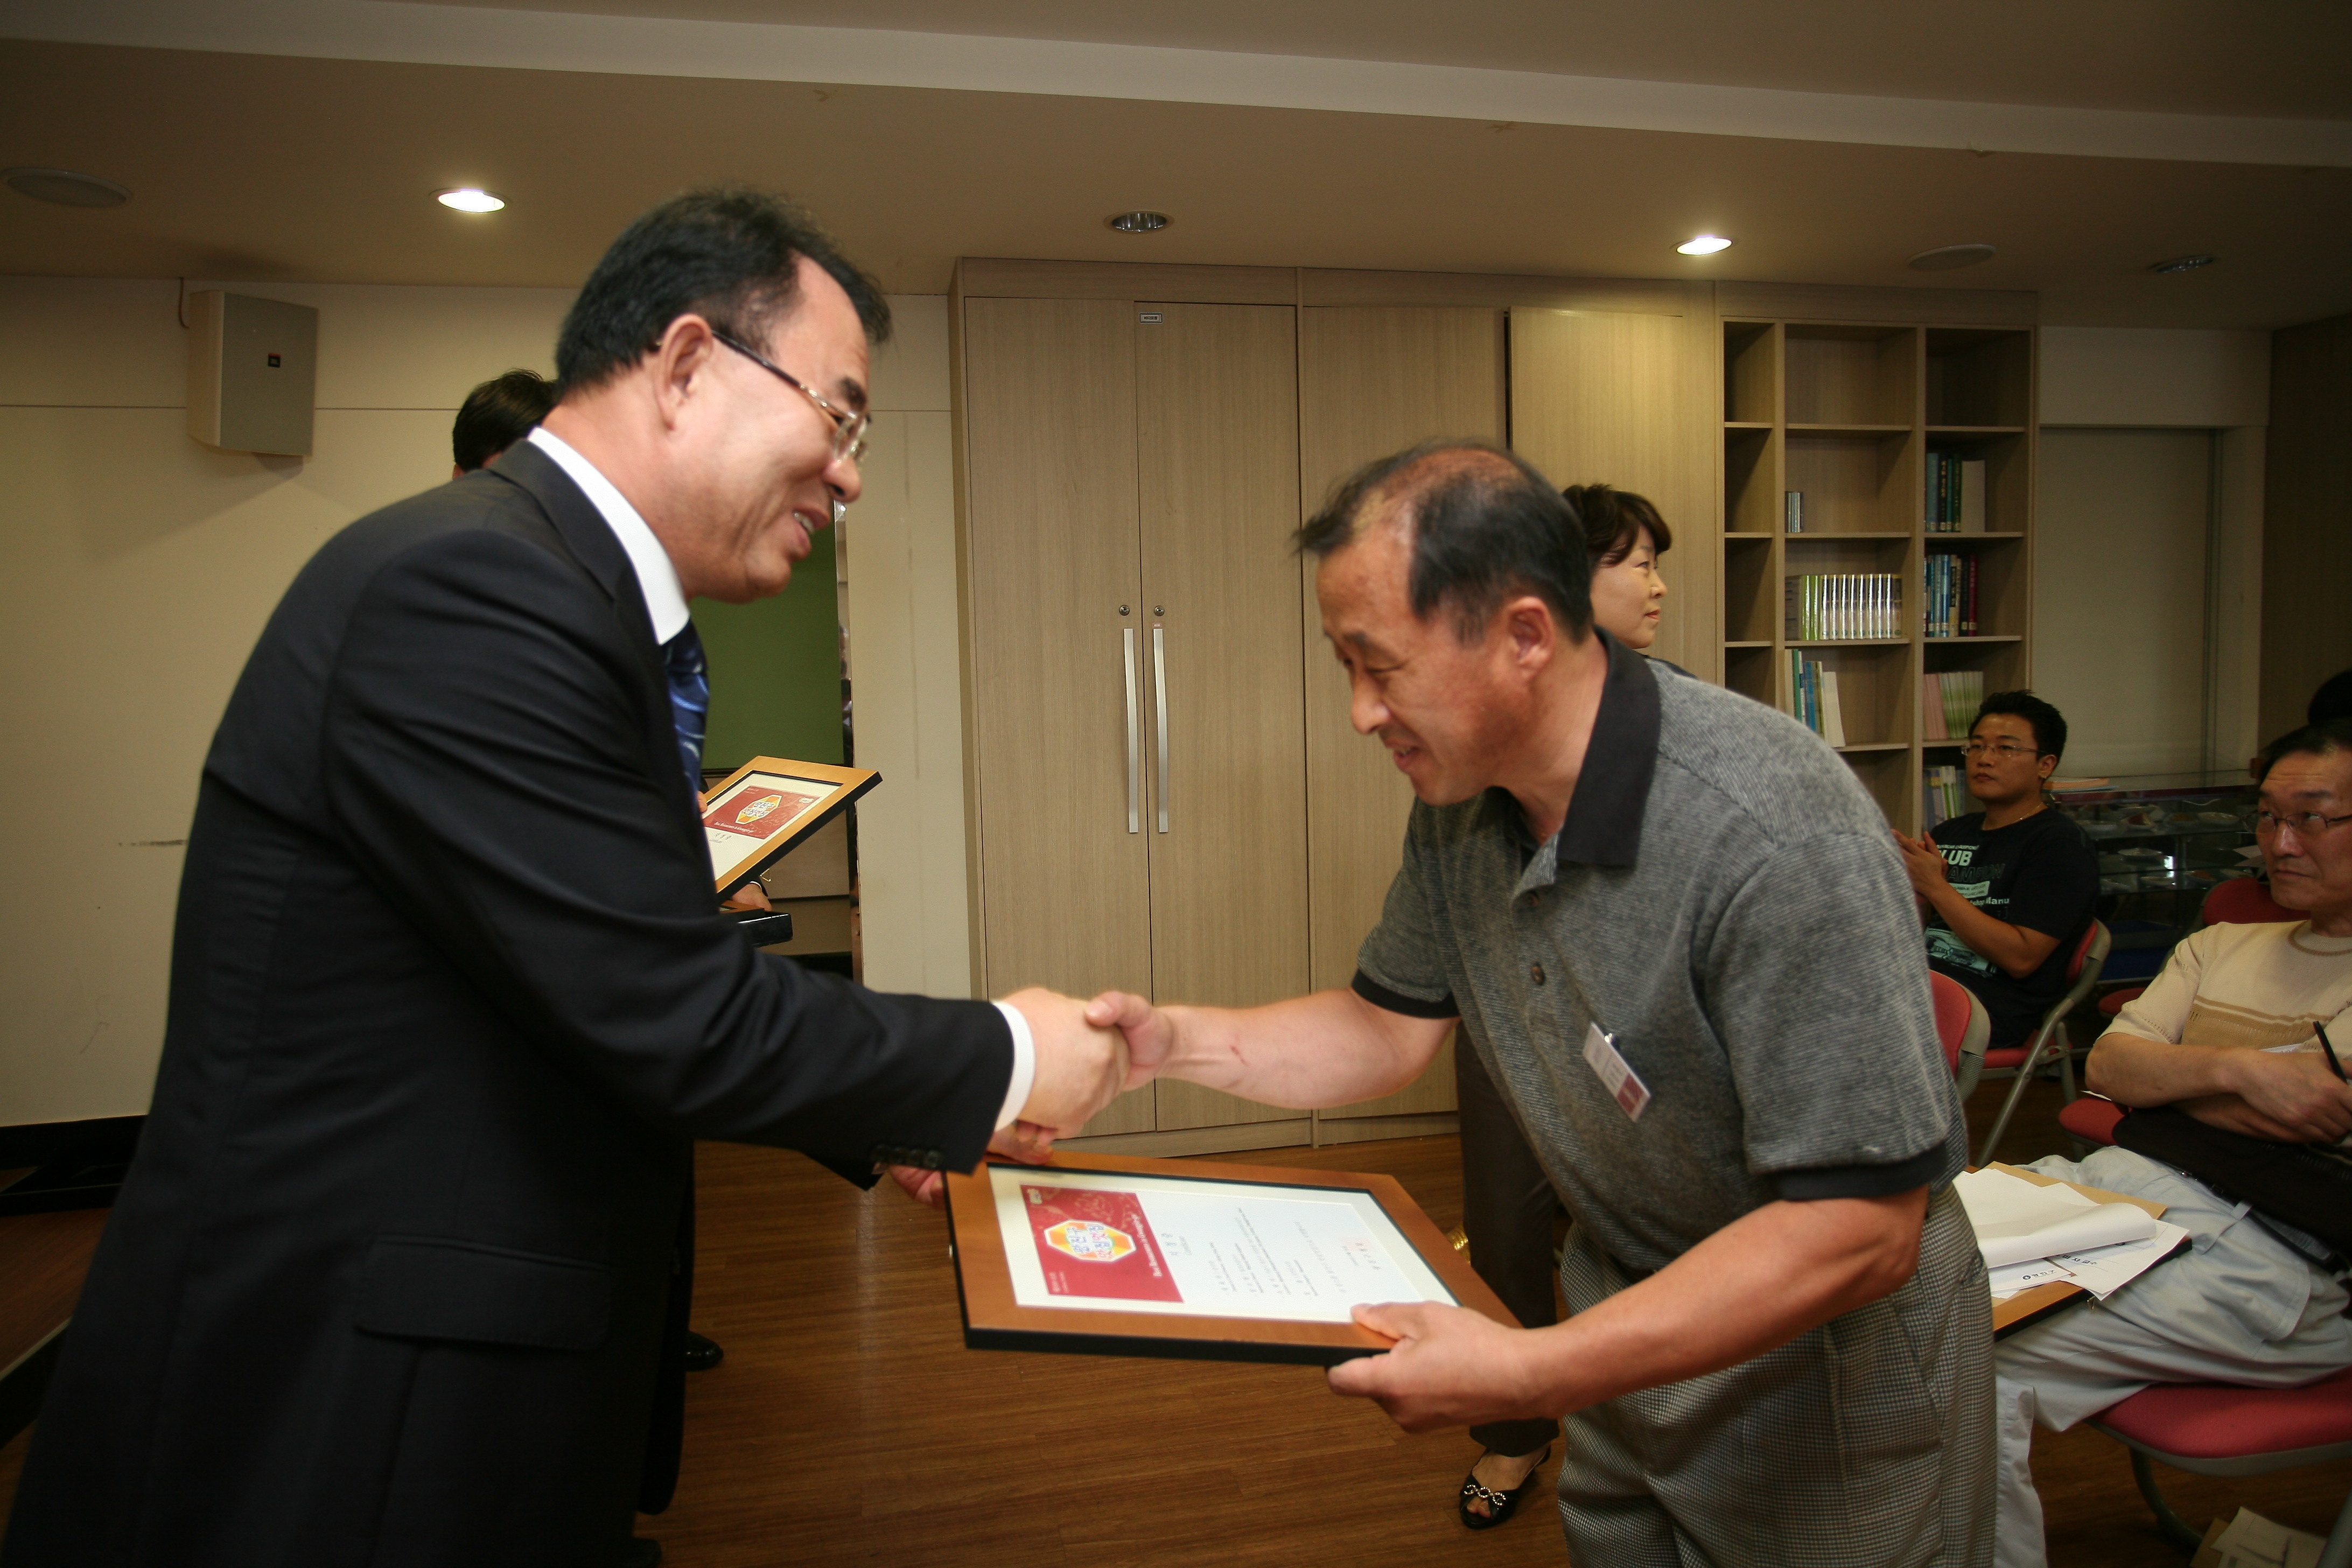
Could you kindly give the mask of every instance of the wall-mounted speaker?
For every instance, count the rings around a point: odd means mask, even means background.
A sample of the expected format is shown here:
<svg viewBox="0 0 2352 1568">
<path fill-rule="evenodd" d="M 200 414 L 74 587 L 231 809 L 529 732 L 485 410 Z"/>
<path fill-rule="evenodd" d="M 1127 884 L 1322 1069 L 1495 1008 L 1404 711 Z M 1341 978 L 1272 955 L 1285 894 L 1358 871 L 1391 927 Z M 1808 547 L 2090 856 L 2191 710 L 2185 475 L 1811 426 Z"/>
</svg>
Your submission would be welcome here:
<svg viewBox="0 0 2352 1568">
<path fill-rule="evenodd" d="M 208 289 L 189 295 L 191 342 L 188 407 L 190 435 L 200 442 L 224 450 L 309 457 L 312 453 L 318 310 L 310 307 Z"/>
</svg>

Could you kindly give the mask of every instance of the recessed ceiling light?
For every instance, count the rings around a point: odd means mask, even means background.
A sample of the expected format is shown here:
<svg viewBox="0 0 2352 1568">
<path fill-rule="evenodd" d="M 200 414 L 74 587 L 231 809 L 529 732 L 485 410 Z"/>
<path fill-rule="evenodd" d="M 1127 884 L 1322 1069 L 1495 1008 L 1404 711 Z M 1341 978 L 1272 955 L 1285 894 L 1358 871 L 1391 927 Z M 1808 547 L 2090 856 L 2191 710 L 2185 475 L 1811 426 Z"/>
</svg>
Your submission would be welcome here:
<svg viewBox="0 0 2352 1568">
<path fill-rule="evenodd" d="M 1931 271 L 1955 269 L 1979 264 L 1991 258 L 1997 253 L 1994 245 L 1978 242 L 1950 245 L 1924 250 L 1908 258 L 1906 265 L 1915 270 Z"/>
<path fill-rule="evenodd" d="M 1135 234 L 1150 233 L 1166 228 L 1173 220 L 1166 214 L 1145 210 L 1135 210 L 1113 216 L 1106 220 L 1108 226 L 1118 232 Z"/>
<path fill-rule="evenodd" d="M 59 205 L 88 208 L 119 207 L 130 199 L 131 194 L 122 184 L 93 175 L 56 168 L 22 166 L 0 171 L 0 180 L 25 196 Z"/>
<path fill-rule="evenodd" d="M 2196 254 L 2180 257 L 2153 265 L 2152 270 L 2159 274 L 2185 273 L 2217 263 L 2218 258 L 2209 254 Z"/>
<path fill-rule="evenodd" d="M 1732 239 L 1713 235 L 1700 235 L 1676 247 L 1678 253 L 1693 256 L 1711 255 L 1727 248 L 1734 243 Z"/>
<path fill-rule="evenodd" d="M 441 190 L 435 193 L 435 197 L 441 205 L 457 210 L 472 213 L 487 213 L 499 211 L 507 205 L 503 197 L 479 188 L 465 187 Z"/>
</svg>

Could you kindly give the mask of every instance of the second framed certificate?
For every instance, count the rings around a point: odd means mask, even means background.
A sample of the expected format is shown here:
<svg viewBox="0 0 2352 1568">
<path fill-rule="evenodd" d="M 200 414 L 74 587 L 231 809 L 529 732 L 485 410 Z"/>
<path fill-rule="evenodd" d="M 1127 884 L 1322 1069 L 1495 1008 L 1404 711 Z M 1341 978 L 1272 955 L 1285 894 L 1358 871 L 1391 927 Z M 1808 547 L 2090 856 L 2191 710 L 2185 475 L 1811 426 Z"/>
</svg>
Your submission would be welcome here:
<svg viewBox="0 0 2352 1568">
<path fill-rule="evenodd" d="M 746 764 L 702 796 L 702 820 L 717 890 L 723 895 L 742 885 L 881 782 L 878 772 L 761 756 Z"/>
<path fill-rule="evenodd" d="M 1509 1326 L 1517 1321 L 1391 1177 L 1150 1159 L 1056 1154 L 1044 1166 L 993 1163 L 946 1182 L 967 1342 L 972 1348 L 1326 1364 L 1386 1350 L 1391 1342 L 1352 1322 L 1350 1308 L 1366 1302 L 1427 1301 L 1469 1308 Z"/>
</svg>

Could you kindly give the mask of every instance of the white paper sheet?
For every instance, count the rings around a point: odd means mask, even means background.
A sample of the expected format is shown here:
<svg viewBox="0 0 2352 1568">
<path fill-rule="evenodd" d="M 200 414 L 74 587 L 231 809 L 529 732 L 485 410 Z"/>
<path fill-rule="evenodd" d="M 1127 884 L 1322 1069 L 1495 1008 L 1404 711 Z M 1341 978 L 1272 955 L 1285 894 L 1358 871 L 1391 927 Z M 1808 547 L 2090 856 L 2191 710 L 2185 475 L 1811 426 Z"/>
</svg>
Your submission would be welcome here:
<svg viewBox="0 0 2352 1568">
<path fill-rule="evenodd" d="M 1454 1299 L 1367 1192 L 992 1164 L 989 1172 L 1015 1300 L 1020 1306 L 1345 1323 L 1354 1304 L 1423 1300 L 1454 1305 Z M 1081 1202 L 1079 1194 L 1101 1194 L 1101 1201 Z M 1061 1223 L 1040 1225 L 1038 1213 Z"/>
<path fill-rule="evenodd" d="M 2084 1253 L 2153 1237 L 2161 1223 L 2133 1204 L 2095 1204 L 2064 1185 L 2042 1186 L 1990 1169 L 1964 1173 L 1955 1181 L 1990 1270 L 2031 1260 Z"/>
<path fill-rule="evenodd" d="M 2102 1300 L 2171 1254 L 2174 1247 L 2189 1235 L 2184 1228 L 2161 1221 L 2154 1221 L 2155 1234 L 2146 1239 L 2046 1258 L 2034 1258 L 1991 1269 L 1991 1292 L 1997 1301 L 2042 1284 L 2061 1281 L 2072 1283 Z"/>
</svg>

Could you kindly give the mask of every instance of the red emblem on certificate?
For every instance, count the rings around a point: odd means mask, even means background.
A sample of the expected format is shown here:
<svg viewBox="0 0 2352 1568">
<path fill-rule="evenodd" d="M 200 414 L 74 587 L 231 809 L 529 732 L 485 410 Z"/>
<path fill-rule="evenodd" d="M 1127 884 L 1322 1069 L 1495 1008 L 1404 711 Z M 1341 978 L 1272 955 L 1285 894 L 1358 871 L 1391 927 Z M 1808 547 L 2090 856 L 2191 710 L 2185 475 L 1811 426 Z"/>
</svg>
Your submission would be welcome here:
<svg viewBox="0 0 2352 1568">
<path fill-rule="evenodd" d="M 755 784 L 740 788 L 703 814 L 707 829 L 763 840 L 786 826 L 815 802 L 816 796 L 785 792 L 772 786 Z"/>
<path fill-rule="evenodd" d="M 1168 1271 L 1138 1197 L 1129 1192 L 1023 1184 L 1022 1192 L 1047 1290 L 1054 1295 L 1143 1300 L 1181 1301 L 1181 1294 Z"/>
</svg>

